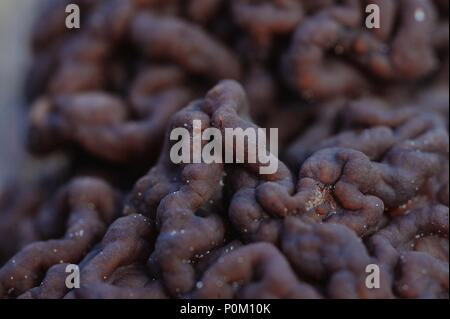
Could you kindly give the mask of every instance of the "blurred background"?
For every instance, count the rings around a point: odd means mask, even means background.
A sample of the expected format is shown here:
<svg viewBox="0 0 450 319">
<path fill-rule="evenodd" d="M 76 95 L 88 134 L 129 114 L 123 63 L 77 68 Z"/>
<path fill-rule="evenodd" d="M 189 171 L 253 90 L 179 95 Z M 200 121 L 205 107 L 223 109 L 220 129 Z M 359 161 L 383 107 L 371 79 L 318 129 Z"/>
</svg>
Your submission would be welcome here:
<svg viewBox="0 0 450 319">
<path fill-rule="evenodd" d="M 25 183 L 33 178 L 34 173 L 48 166 L 41 160 L 33 158 L 25 152 L 23 140 L 25 131 L 24 120 L 26 108 L 24 94 L 24 84 L 30 60 L 29 36 L 36 13 L 43 1 L 37 0 L 0 0 L 0 187 L 13 178 L 17 178 L 20 182 Z M 44 161 L 55 161 L 54 157 Z"/>
<path fill-rule="evenodd" d="M 24 108 L 22 95 L 23 82 L 30 55 L 27 45 L 28 36 L 32 19 L 33 9 L 36 5 L 38 1 L 28 0 L 1 0 L 0 3 L 0 184 L 13 176 L 18 169 L 24 165 L 24 161 L 25 153 L 21 142 L 23 130 L 20 121 L 21 116 L 23 116 Z"/>
</svg>

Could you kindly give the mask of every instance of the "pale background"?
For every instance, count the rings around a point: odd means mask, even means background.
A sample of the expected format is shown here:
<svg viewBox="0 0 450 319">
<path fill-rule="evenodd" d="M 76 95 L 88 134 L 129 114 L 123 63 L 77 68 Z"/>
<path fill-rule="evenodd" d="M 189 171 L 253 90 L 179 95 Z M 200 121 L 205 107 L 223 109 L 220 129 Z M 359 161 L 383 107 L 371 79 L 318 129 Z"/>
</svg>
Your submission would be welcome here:
<svg viewBox="0 0 450 319">
<path fill-rule="evenodd" d="M 24 98 L 24 81 L 27 70 L 30 66 L 29 35 L 37 10 L 47 0 L 0 0 L 0 188 L 7 182 L 12 180 L 26 182 L 35 176 L 48 166 L 48 160 L 44 161 L 34 159 L 25 152 L 23 145 L 25 129 L 26 110 Z"/>
</svg>

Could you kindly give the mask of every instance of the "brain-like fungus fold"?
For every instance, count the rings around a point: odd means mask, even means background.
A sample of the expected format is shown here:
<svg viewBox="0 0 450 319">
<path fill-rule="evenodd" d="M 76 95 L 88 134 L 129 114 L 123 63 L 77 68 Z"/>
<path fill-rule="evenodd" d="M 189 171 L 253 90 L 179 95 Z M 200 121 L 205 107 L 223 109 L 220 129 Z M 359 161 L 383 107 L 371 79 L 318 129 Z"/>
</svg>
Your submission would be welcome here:
<svg viewBox="0 0 450 319">
<path fill-rule="evenodd" d="M 26 84 L 26 147 L 33 155 L 50 156 L 42 165 L 24 157 L 17 162 L 22 171 L 0 191 L 0 298 L 130 299 L 184 298 L 448 298 L 449 110 L 448 73 L 449 65 L 448 0 L 108 0 L 50 0 L 38 16 L 29 41 L 33 57 Z M 67 4 L 79 5 L 82 27 L 71 29 L 65 26 Z M 375 28 L 377 6 L 380 10 L 380 28 Z M 66 281 L 79 275 L 79 286 Z M 178 147 L 189 141 L 189 148 Z"/>
<path fill-rule="evenodd" d="M 0 293 L 1 297 L 16 296 L 34 287 L 42 278 L 42 274 L 54 265 L 61 263 L 78 263 L 104 234 L 108 225 L 117 217 L 117 210 L 120 198 L 117 192 L 104 182 L 100 180 L 89 178 L 79 178 L 74 180 L 60 190 L 56 196 L 55 201 L 45 213 L 49 215 L 50 222 L 61 221 L 62 214 L 67 214 L 62 220 L 66 222 L 65 234 L 60 238 L 34 242 L 26 246 L 11 258 L 0 270 Z"/>
</svg>

